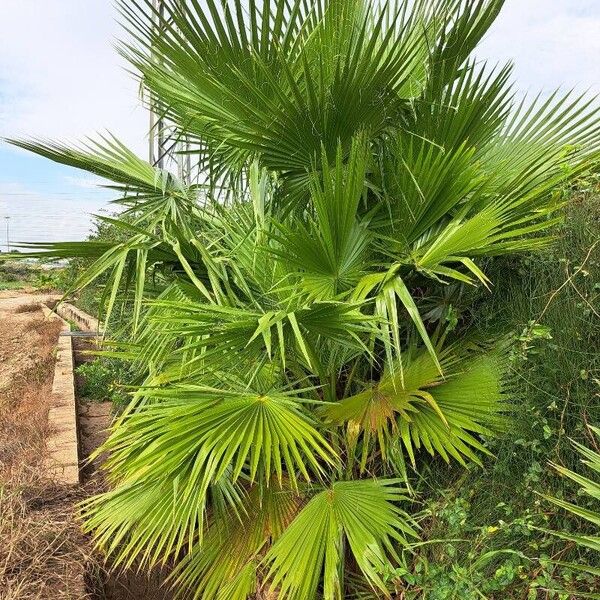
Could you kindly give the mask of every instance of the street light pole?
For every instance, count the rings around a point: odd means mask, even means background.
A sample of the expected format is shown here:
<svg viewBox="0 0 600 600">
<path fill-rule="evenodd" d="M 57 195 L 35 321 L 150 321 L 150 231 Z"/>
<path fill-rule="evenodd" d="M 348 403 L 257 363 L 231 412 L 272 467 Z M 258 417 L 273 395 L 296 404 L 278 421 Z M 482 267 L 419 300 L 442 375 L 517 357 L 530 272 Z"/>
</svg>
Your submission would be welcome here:
<svg viewBox="0 0 600 600">
<path fill-rule="evenodd" d="M 9 227 L 9 222 L 10 218 L 11 217 L 8 216 L 4 217 L 6 221 L 6 238 L 7 252 L 10 253 L 10 246 Z"/>
</svg>

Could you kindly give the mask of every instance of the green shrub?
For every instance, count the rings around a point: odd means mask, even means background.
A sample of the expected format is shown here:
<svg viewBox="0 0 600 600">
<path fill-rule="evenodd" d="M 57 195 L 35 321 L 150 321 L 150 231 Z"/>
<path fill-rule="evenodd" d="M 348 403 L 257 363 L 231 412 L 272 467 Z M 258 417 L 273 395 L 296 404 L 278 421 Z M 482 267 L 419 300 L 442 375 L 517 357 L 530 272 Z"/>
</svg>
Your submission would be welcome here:
<svg viewBox="0 0 600 600">
<path fill-rule="evenodd" d="M 409 568 L 416 586 L 429 590 L 431 599 L 444 592 L 457 599 L 479 592 L 494 600 L 538 598 L 538 591 L 556 599 L 574 597 L 563 592 L 544 592 L 540 590 L 574 589 L 586 594 L 600 586 L 600 576 L 580 572 L 582 567 L 597 565 L 597 558 L 589 552 L 582 551 L 544 531 L 557 528 L 594 536 L 594 528 L 561 511 L 552 512 L 538 494 L 568 498 L 577 503 L 581 502 L 567 482 L 557 477 L 549 462 L 579 471 L 580 456 L 569 440 L 589 445 L 592 441 L 586 422 L 597 420 L 600 377 L 600 320 L 595 313 L 600 309 L 600 244 L 596 245 L 600 235 L 600 196 L 594 183 L 586 190 L 567 194 L 566 221 L 555 231 L 557 238 L 551 249 L 510 260 L 496 260 L 487 267 L 493 281 L 501 282 L 492 294 L 484 293 L 471 309 L 460 312 L 459 318 L 473 320 L 480 337 L 498 337 L 504 335 L 511 351 L 508 387 L 515 400 L 509 436 L 484 442 L 496 457 L 486 461 L 484 471 L 470 469 L 464 474 L 433 461 L 422 474 L 420 489 L 432 514 L 426 524 L 429 538 L 466 540 L 419 548 Z M 517 571 L 517 575 L 502 592 L 489 588 L 497 584 L 496 571 L 505 560 L 509 572 Z M 472 569 L 479 556 L 500 551 L 485 568 Z M 580 569 L 556 565 L 552 557 L 579 565 Z M 512 556 L 502 554 L 507 551 L 519 553 Z"/>
<path fill-rule="evenodd" d="M 123 361 L 99 358 L 93 361 L 81 364 L 75 371 L 82 381 L 78 394 L 87 399 L 95 401 L 110 401 L 122 408 L 129 400 L 126 387 L 132 383 L 133 377 L 129 365 Z"/>
</svg>

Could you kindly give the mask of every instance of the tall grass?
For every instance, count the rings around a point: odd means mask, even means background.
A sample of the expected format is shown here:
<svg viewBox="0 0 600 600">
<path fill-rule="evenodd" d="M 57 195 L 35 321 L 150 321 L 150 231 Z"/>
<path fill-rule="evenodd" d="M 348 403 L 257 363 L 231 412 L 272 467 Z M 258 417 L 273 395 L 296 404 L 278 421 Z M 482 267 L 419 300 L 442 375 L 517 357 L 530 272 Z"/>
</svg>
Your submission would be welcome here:
<svg viewBox="0 0 600 600">
<path fill-rule="evenodd" d="M 585 506 L 587 500 L 578 494 L 577 486 L 562 478 L 549 465 L 549 461 L 577 470 L 580 459 L 569 440 L 574 439 L 595 448 L 596 441 L 586 425 L 600 423 L 600 198 L 597 187 L 590 185 L 588 190 L 570 195 L 565 221 L 556 231 L 556 241 L 550 249 L 516 259 L 500 259 L 489 264 L 490 277 L 495 284 L 492 293 L 482 295 L 469 314 L 482 338 L 501 337 L 510 331 L 511 365 L 508 385 L 514 408 L 510 428 L 504 437 L 486 444 L 496 457 L 486 461 L 484 470 L 471 467 L 465 472 L 433 460 L 421 474 L 420 489 L 430 500 L 425 504 L 432 516 L 426 523 L 426 538 L 439 541 L 423 547 L 406 565 L 415 583 L 406 590 L 406 598 L 451 599 L 574 598 L 599 589 L 600 580 L 556 564 L 567 560 L 597 566 L 598 557 L 542 531 L 550 528 L 586 533 L 586 524 L 548 504 L 539 494 L 551 494 Z M 580 590 L 574 595 L 557 591 L 561 589 Z"/>
</svg>

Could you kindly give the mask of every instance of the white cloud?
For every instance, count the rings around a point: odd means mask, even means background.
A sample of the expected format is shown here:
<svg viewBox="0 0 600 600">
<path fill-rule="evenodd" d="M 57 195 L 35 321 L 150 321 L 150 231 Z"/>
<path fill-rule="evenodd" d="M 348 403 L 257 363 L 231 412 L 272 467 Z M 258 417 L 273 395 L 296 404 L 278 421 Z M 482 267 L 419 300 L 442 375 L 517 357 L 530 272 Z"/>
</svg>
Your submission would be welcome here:
<svg viewBox="0 0 600 600">
<path fill-rule="evenodd" d="M 489 60 L 492 64 L 513 61 L 515 65 L 514 75 L 519 90 L 525 92 L 552 91 L 559 87 L 565 90 L 574 88 L 584 93 L 587 89 L 600 94 L 600 1 L 593 0 L 507 0 L 504 9 L 477 52 L 478 56 Z"/>
<path fill-rule="evenodd" d="M 100 178 L 95 176 L 66 176 L 62 178 L 68 186 L 83 189 L 89 189 L 98 190 L 99 186 L 106 184 L 106 180 Z"/>
<path fill-rule="evenodd" d="M 2 46 L 0 53 L 0 135 L 17 136 L 37 136 L 64 139 L 80 139 L 97 131 L 109 129 L 138 151 L 144 152 L 147 116 L 138 99 L 138 86 L 131 76 L 125 72 L 125 65 L 112 46 L 120 32 L 113 3 L 106 0 L 0 0 L 0 38 Z"/>
<path fill-rule="evenodd" d="M 47 193 L 32 188 L 21 182 L 15 181 L 0 181 L 0 250 L 6 250 L 6 230 L 4 217 L 10 217 L 9 226 L 11 243 L 41 241 L 60 241 L 81 240 L 90 233 L 92 226 L 92 213 L 97 213 L 106 207 L 106 195 L 88 192 L 87 197 L 80 197 L 76 194 L 64 193 Z"/>
</svg>

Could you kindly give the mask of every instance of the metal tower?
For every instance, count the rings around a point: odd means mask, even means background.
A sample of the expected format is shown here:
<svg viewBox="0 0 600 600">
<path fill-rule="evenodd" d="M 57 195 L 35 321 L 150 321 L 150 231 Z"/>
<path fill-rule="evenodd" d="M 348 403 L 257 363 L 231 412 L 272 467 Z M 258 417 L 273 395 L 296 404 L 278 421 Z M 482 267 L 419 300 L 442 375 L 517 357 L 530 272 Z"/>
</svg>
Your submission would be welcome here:
<svg viewBox="0 0 600 600">
<path fill-rule="evenodd" d="M 180 134 L 173 125 L 168 122 L 161 113 L 159 108 L 150 95 L 149 108 L 149 162 L 162 169 L 167 168 L 176 168 L 179 178 L 188 183 L 192 176 L 191 159 L 190 155 L 185 153 L 189 148 L 189 143 L 187 139 L 182 139 Z M 164 0 L 152 0 L 153 11 L 152 16 L 152 26 L 155 31 L 160 31 L 164 25 L 166 17 L 165 5 Z M 181 10 L 185 10 L 185 0 L 178 0 L 177 4 Z"/>
</svg>

